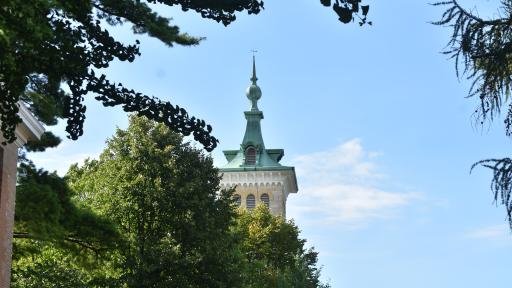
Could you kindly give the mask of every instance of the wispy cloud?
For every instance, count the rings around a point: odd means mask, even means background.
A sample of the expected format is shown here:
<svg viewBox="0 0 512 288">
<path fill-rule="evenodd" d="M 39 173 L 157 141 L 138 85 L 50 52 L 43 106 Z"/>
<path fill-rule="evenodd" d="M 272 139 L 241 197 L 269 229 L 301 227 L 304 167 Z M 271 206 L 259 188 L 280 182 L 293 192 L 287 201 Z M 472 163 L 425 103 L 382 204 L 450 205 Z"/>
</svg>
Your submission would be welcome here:
<svg viewBox="0 0 512 288">
<path fill-rule="evenodd" d="M 367 223 L 372 220 L 395 217 L 399 208 L 408 204 L 414 199 L 419 197 L 419 193 L 390 191 L 384 188 L 387 176 L 377 171 L 377 160 L 381 153 L 372 151 L 365 151 L 360 140 L 356 138 L 348 141 L 332 149 L 299 156 L 292 160 L 298 174 L 300 189 L 299 194 L 289 198 L 288 215 L 293 218 L 302 217 L 315 221 L 330 223 L 334 222 L 347 227 L 358 227 Z"/>
<path fill-rule="evenodd" d="M 498 225 L 493 225 L 485 227 L 478 228 L 470 231 L 466 234 L 466 237 L 474 239 L 495 240 L 506 240 L 511 241 L 512 237 L 508 224 L 500 224 Z"/>
<path fill-rule="evenodd" d="M 293 161 L 296 166 L 298 176 L 306 177 L 305 181 L 326 182 L 343 180 L 347 181 L 362 178 L 379 178 L 384 176 L 375 172 L 376 163 L 369 160 L 379 157 L 380 153 L 374 152 L 365 152 L 362 146 L 360 139 L 356 138 L 344 143 L 330 150 L 313 153 L 296 157 Z"/>
</svg>

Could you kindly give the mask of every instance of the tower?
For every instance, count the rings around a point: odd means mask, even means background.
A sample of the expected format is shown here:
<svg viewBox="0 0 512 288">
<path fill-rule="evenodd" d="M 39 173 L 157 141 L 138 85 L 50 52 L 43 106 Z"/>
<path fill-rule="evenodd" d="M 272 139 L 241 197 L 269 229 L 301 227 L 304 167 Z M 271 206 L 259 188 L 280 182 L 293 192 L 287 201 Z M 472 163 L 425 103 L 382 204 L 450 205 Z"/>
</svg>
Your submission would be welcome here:
<svg viewBox="0 0 512 288">
<path fill-rule="evenodd" d="M 286 201 L 289 193 L 297 193 L 298 189 L 294 167 L 284 166 L 279 163 L 284 155 L 284 149 L 265 149 L 260 123 L 263 118 L 263 113 L 258 107 L 258 101 L 263 93 L 257 83 L 255 60 L 253 55 L 253 68 L 250 86 L 246 89 L 246 95 L 250 102 L 250 110 L 244 112 L 247 123 L 244 136 L 239 149 L 223 151 L 228 163 L 219 169 L 222 176 L 221 188 L 237 187 L 234 194 L 236 203 L 250 211 L 259 204 L 265 204 L 273 215 L 286 216 Z"/>
</svg>

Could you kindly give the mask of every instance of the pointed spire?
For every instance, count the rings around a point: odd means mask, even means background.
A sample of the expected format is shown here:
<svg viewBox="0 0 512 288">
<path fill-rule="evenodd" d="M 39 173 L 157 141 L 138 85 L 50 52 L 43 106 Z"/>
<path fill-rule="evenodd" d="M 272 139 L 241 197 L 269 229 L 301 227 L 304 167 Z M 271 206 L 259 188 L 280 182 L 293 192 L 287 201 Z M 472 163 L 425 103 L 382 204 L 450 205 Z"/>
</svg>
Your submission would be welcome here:
<svg viewBox="0 0 512 288">
<path fill-rule="evenodd" d="M 255 60 L 255 56 L 253 53 L 253 72 L 252 76 L 250 80 L 251 80 L 253 85 L 256 85 L 256 81 L 259 79 L 256 77 L 256 71 Z"/>
<path fill-rule="evenodd" d="M 250 110 L 244 112 L 245 118 L 247 122 L 244 136 L 241 144 L 239 150 L 233 150 L 223 151 L 229 163 L 224 166 L 223 169 L 236 169 L 236 171 L 252 171 L 269 169 L 282 170 L 289 169 L 281 165 L 279 162 L 284 153 L 282 149 L 274 149 L 266 150 L 261 129 L 261 121 L 264 117 L 262 111 L 258 109 L 258 101 L 262 95 L 261 89 L 256 83 L 258 79 L 256 73 L 255 55 L 253 55 L 251 83 L 246 90 L 246 95 L 250 103 Z"/>
<path fill-rule="evenodd" d="M 261 98 L 262 93 L 260 88 L 257 84 L 256 82 L 258 79 L 256 76 L 255 55 L 253 55 L 253 70 L 251 79 L 252 83 L 247 89 L 246 91 L 246 95 L 249 100 L 251 104 L 251 111 L 258 111 L 257 101 Z M 254 50 L 253 53 L 255 52 Z"/>
</svg>

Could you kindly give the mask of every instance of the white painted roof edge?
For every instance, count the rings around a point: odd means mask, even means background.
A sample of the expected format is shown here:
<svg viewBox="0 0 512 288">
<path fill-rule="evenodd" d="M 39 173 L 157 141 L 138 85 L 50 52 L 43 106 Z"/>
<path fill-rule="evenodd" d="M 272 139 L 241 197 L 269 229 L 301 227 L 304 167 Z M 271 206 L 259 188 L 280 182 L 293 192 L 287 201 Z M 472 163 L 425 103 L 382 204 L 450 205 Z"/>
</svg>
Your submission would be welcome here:
<svg viewBox="0 0 512 288">
<path fill-rule="evenodd" d="M 15 142 L 19 147 L 23 146 L 27 142 L 33 140 L 38 140 L 44 132 L 45 130 L 43 126 L 37 119 L 30 111 L 22 102 L 18 102 L 19 111 L 19 115 L 23 122 L 19 124 L 16 129 L 16 135 L 17 139 Z"/>
</svg>

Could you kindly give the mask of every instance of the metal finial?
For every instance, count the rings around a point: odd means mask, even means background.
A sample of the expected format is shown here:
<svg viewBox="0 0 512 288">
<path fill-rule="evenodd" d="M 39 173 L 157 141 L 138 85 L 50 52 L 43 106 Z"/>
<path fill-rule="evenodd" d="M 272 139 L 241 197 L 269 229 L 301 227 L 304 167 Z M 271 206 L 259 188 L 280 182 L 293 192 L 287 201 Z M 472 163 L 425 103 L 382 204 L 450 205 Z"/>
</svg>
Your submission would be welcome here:
<svg viewBox="0 0 512 288">
<path fill-rule="evenodd" d="M 257 101 L 261 98 L 262 93 L 256 82 L 258 79 L 256 76 L 255 56 L 254 54 L 258 51 L 252 50 L 253 54 L 253 67 L 253 71 L 251 79 L 252 82 L 250 86 L 247 88 L 246 93 L 247 98 L 250 100 L 251 104 L 251 111 L 258 111 Z"/>
<path fill-rule="evenodd" d="M 255 86 L 256 82 L 259 79 L 256 76 L 255 58 L 255 53 L 259 52 L 256 50 L 251 50 L 251 51 L 253 54 L 253 73 L 251 79 L 250 79 Z"/>
</svg>

